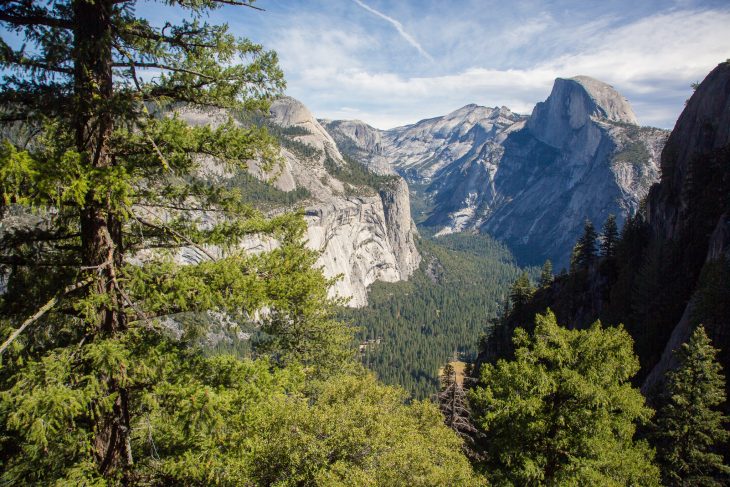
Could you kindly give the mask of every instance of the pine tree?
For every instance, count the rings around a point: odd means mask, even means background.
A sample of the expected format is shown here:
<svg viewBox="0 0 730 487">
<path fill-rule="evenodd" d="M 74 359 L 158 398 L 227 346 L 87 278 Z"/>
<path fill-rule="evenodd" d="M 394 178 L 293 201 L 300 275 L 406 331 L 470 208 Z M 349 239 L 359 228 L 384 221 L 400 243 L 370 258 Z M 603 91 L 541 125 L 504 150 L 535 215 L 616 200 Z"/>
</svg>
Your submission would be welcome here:
<svg viewBox="0 0 730 487">
<path fill-rule="evenodd" d="M 552 262 L 548 258 L 545 262 L 542 267 L 539 284 L 540 287 L 548 287 L 552 283 L 554 279 Z"/>
<path fill-rule="evenodd" d="M 595 261 L 597 254 L 596 244 L 597 238 L 597 234 L 591 221 L 586 219 L 582 236 L 578 240 L 574 249 L 574 255 L 571 259 L 578 268 L 587 268 Z"/>
<path fill-rule="evenodd" d="M 510 299 L 514 309 L 519 309 L 527 303 L 534 293 L 534 288 L 531 283 L 527 273 L 523 272 L 513 284 L 510 291 Z"/>
<path fill-rule="evenodd" d="M 328 281 L 311 267 L 318 256 L 304 247 L 302 239 L 306 226 L 300 215 L 287 214 L 268 219 L 244 204 L 237 189 L 222 189 L 196 177 L 203 157 L 215 159 L 231 171 L 246 171 L 248 160 L 257 159 L 267 168 L 277 163 L 278 148 L 265 129 L 228 119 L 216 127 L 187 125 L 173 110 L 179 107 L 245 113 L 264 110 L 285 85 L 275 54 L 247 40 L 234 38 L 225 27 L 201 22 L 207 12 L 222 5 L 252 6 L 246 0 L 183 0 L 168 2 L 189 18 L 157 27 L 141 16 L 132 0 L 63 0 L 52 2 L 5 2 L 0 9 L 0 23 L 21 42 L 2 41 L 0 64 L 5 72 L 0 88 L 1 117 L 7 129 L 0 153 L 0 216 L 12 216 L 17 224 L 1 227 L 0 274 L 7 276 L 7 293 L 0 298 L 1 331 L 9 337 L 2 346 L 0 442 L 4 483 L 82 484 L 133 479 L 143 422 L 175 394 L 175 369 L 184 374 L 159 318 L 215 309 L 258 324 L 267 339 L 260 351 L 279 364 L 301 362 L 309 371 L 325 363 L 334 370 L 347 354 L 348 331 L 330 319 L 331 303 L 327 298 Z M 280 247 L 272 252 L 252 256 L 237 249 L 242 238 L 253 234 L 278 239 Z M 201 264 L 182 266 L 173 258 L 183 247 L 198 254 Z M 194 399 L 208 386 L 188 391 Z"/>
<path fill-rule="evenodd" d="M 659 461 L 665 483 L 674 486 L 725 485 L 730 475 L 730 467 L 723 462 L 722 447 L 730 438 L 727 426 L 728 419 L 719 408 L 725 401 L 725 377 L 716 358 L 718 350 L 713 347 L 703 327 L 699 325 L 688 341 L 675 352 L 679 363 L 678 368 L 667 374 L 666 383 L 667 403 L 660 409 L 656 422 L 655 442 Z"/>
<path fill-rule="evenodd" d="M 470 415 L 465 393 L 462 385 L 459 381 L 455 370 L 452 364 L 448 363 L 444 368 L 440 376 L 440 391 L 437 396 L 439 407 L 444 417 L 445 424 L 464 438 L 476 430 L 470 422 Z"/>
<path fill-rule="evenodd" d="M 631 385 L 631 379 L 640 367 L 632 348 L 632 340 L 623 328 L 602 328 L 598 322 L 587 330 L 569 330 L 558 326 L 552 311 L 544 315 L 537 315 L 534 332 L 528 335 L 522 328 L 514 333 L 515 359 L 482 366 L 478 385 L 469 394 L 474 420 L 485 436 L 486 453 L 485 472 L 490 482 L 496 485 L 659 485 L 659 472 L 652 462 L 653 452 L 645 442 L 634 439 L 637 423 L 647 422 L 653 412 L 646 407 L 640 391 Z"/>
<path fill-rule="evenodd" d="M 616 252 L 616 247 L 618 240 L 618 229 L 615 215 L 609 214 L 602 229 L 601 240 L 601 255 L 604 257 L 614 257 Z"/>
</svg>

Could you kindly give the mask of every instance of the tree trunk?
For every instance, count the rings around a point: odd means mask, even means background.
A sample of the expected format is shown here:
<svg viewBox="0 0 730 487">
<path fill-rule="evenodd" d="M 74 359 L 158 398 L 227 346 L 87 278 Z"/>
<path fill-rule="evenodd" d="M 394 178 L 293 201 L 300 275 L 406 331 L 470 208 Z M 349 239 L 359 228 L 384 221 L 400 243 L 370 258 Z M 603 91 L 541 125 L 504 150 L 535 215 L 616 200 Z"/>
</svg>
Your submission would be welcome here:
<svg viewBox="0 0 730 487">
<path fill-rule="evenodd" d="M 112 0 L 73 0 L 74 26 L 74 67 L 75 111 L 73 120 L 77 149 L 95 169 L 104 169 L 115 165 L 110 146 L 114 117 L 111 107 L 113 100 L 112 55 Z M 109 296 L 108 303 L 99 309 L 96 322 L 98 338 L 107 338 L 125 330 L 126 324 L 116 281 L 115 269 L 121 264 L 122 256 L 121 220 L 110 208 L 109 194 L 95 194 L 92 189 L 81 212 L 82 263 L 99 275 L 92 292 Z M 95 417 L 94 446 L 98 467 L 102 474 L 108 475 L 132 464 L 131 450 L 129 446 L 129 418 L 127 392 L 115 379 L 106 373 L 101 373 L 100 378 L 107 388 L 107 395 L 116 394 L 117 399 L 111 411 Z"/>
</svg>

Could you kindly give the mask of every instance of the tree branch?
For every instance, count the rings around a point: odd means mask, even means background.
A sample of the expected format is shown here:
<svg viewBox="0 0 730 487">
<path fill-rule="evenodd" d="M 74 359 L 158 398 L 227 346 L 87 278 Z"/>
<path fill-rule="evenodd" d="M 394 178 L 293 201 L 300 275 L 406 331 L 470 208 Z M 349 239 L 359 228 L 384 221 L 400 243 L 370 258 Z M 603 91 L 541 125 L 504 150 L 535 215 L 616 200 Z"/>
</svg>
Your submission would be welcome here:
<svg viewBox="0 0 730 487">
<path fill-rule="evenodd" d="M 191 70 L 158 63 L 146 62 L 133 62 L 133 64 L 127 63 L 113 63 L 111 67 L 118 68 L 129 68 L 133 67 L 140 68 L 155 68 L 175 72 L 190 74 L 202 78 L 215 81 L 217 78 L 206 74 Z"/>
<path fill-rule="evenodd" d="M 212 262 L 217 262 L 217 259 L 208 251 L 202 246 L 196 243 L 190 239 L 186 236 L 167 226 L 162 225 L 158 225 L 143 219 L 132 213 L 135 220 L 144 225 L 157 230 L 170 233 L 185 241 L 190 245 L 197 249 L 207 256 Z"/>
<path fill-rule="evenodd" d="M 73 25 L 70 21 L 41 15 L 26 15 L 20 16 L 11 14 L 6 12 L 0 11 L 0 21 L 7 22 L 17 26 L 30 25 L 41 25 L 49 27 L 65 29 L 72 29 Z"/>
<path fill-rule="evenodd" d="M 86 286 L 92 282 L 94 278 L 93 276 L 89 276 L 84 280 L 66 287 L 59 295 L 55 296 L 44 305 L 33 315 L 24 321 L 21 325 L 0 347 L 0 357 L 11 343 L 30 325 L 39 319 L 55 305 L 61 297 L 73 291 Z"/>
</svg>

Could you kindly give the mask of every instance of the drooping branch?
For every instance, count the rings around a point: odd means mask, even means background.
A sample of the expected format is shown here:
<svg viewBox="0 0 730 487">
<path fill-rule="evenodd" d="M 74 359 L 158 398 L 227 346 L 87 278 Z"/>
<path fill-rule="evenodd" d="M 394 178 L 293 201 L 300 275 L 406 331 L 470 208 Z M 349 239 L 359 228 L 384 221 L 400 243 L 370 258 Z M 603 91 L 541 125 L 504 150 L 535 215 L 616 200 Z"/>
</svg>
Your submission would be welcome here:
<svg viewBox="0 0 730 487">
<path fill-rule="evenodd" d="M 42 25 L 48 27 L 64 29 L 72 29 L 73 25 L 70 21 L 66 20 L 38 14 L 32 15 L 15 15 L 5 10 L 0 10 L 0 21 L 7 22 L 16 26 L 33 26 Z"/>
<path fill-rule="evenodd" d="M 1 356 L 4 352 L 17 337 L 30 325 L 42 317 L 47 312 L 56 305 L 60 298 L 63 296 L 88 285 L 94 280 L 94 276 L 89 276 L 84 280 L 66 287 L 60 294 L 53 297 L 34 314 L 23 322 L 19 328 L 0 346 L 0 354 Z"/>
<path fill-rule="evenodd" d="M 165 225 L 159 225 L 146 220 L 134 214 L 133 218 L 141 224 L 150 228 L 167 233 L 169 233 L 181 239 L 201 252 L 208 257 L 211 261 L 216 262 L 217 260 L 215 256 L 214 256 L 202 246 L 196 243 L 183 234 Z"/>
<path fill-rule="evenodd" d="M 217 78 L 197 71 L 160 63 L 144 62 L 136 62 L 132 65 L 137 68 L 149 69 L 154 68 L 173 72 L 177 72 L 191 75 L 210 80 L 215 81 Z M 128 68 L 132 66 L 130 63 L 115 63 L 111 66 L 115 68 Z"/>
</svg>

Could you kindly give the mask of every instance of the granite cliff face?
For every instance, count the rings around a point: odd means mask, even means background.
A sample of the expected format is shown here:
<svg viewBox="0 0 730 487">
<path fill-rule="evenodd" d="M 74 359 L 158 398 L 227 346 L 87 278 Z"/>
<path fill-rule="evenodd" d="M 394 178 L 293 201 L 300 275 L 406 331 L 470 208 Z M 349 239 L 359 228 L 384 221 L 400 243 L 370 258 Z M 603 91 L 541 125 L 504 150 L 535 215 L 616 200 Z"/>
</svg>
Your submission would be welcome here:
<svg viewBox="0 0 730 487">
<path fill-rule="evenodd" d="M 303 209 L 307 226 L 307 246 L 321 253 L 316 265 L 321 267 L 327 277 L 339 277 L 331 289 L 331 295 L 348 299 L 348 306 L 359 307 L 367 304 L 367 287 L 375 281 L 393 282 L 407 279 L 418 268 L 420 257 L 415 245 L 416 230 L 411 219 L 408 188 L 404 180 L 396 175 L 378 177 L 363 169 L 358 163 L 343 157 L 335 141 L 302 103 L 290 97 L 282 97 L 272 104 L 269 117 L 262 121 L 279 140 L 281 147 L 281 164 L 267 171 L 254 161 L 249 161 L 249 174 L 260 180 L 265 180 L 280 192 L 301 196 L 290 203 L 273 203 L 265 210 L 272 213 L 283 211 L 286 207 Z M 190 110 L 183 107 L 175 111 L 190 124 L 216 124 L 227 120 L 228 113 Z M 231 185 L 236 175 L 211 160 L 204 160 L 200 176 L 215 184 Z M 253 252 L 270 250 L 277 242 L 250 238 L 242 243 L 243 248 Z M 196 249 L 186 247 L 179 256 L 182 261 L 194 263 L 204 259 Z M 203 223 L 215 216 L 203 214 Z M 207 249 L 215 254 L 218 249 Z"/>
<path fill-rule="evenodd" d="M 583 75 L 569 79 L 557 79 L 548 100 L 537 105 L 530 117 L 515 114 L 505 107 L 490 108 L 468 105 L 448 115 L 385 131 L 358 126 L 357 131 L 351 122 L 329 122 L 325 125 L 335 138 L 348 141 L 345 145 L 374 167 L 390 166 L 409 181 L 423 186 L 432 211 L 423 224 L 434 228 L 438 235 L 474 229 L 489 233 L 508 244 L 523 263 L 539 264 L 548 257 L 559 267 L 567 264 L 572 246 L 582 230 L 585 217 L 599 227 L 610 213 L 616 214 L 620 225 L 626 217 L 635 213 L 650 187 L 659 177 L 658 159 L 668 132 L 639 126 L 629 103 L 609 85 Z"/>
<path fill-rule="evenodd" d="M 649 188 L 659 177 L 658 159 L 666 136 L 665 130 L 639 127 L 629 103 L 608 85 L 586 77 L 579 77 L 568 80 L 557 79 L 548 100 L 536 106 L 524 129 L 513 133 L 502 143 L 503 153 L 496 162 L 497 170 L 488 183 L 495 188 L 490 199 L 478 201 L 482 205 L 476 208 L 474 226 L 507 242 L 523 261 L 536 264 L 549 257 L 558 267 L 567 266 L 572 246 L 582 231 L 583 222 L 587 218 L 600 227 L 609 214 L 616 214 L 620 226 L 627 216 L 636 213 Z"/>
<path fill-rule="evenodd" d="M 349 299 L 349 306 L 364 306 L 367 302 L 367 286 L 378 280 L 390 282 L 407 279 L 419 265 L 420 257 L 415 246 L 416 227 L 412 224 L 407 184 L 400 177 L 379 178 L 376 182 L 368 184 L 348 179 L 346 169 L 352 162 L 344 159 L 335 141 L 302 103 L 284 96 L 271 106 L 271 123 L 282 129 L 282 136 L 294 143 L 283 143 L 282 154 L 286 160 L 274 184 L 285 192 L 304 187 L 310 195 L 303 203 L 308 227 L 308 246 L 322 253 L 318 262 L 328 277 L 342 276 L 333 286 L 333 293 Z"/>
<path fill-rule="evenodd" d="M 696 325 L 703 323 L 714 345 L 720 348 L 720 359 L 725 370 L 730 366 L 730 317 L 727 313 L 730 300 L 730 205 L 730 61 L 716 67 L 698 87 L 680 116 L 662 154 L 662 181 L 652 187 L 647 202 L 647 218 L 654 242 L 672 242 L 676 249 L 676 258 L 686 285 L 687 299 L 683 314 L 675 323 L 660 359 L 647 378 L 643 390 L 649 392 L 676 363 L 673 351 L 689 338 Z"/>
</svg>

